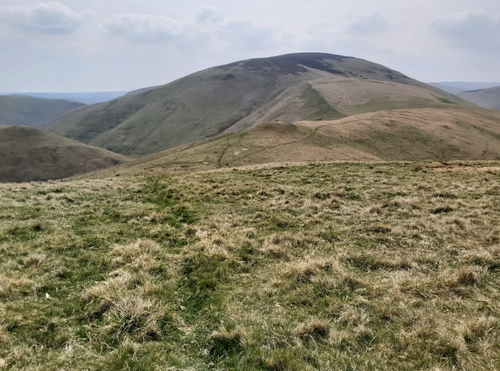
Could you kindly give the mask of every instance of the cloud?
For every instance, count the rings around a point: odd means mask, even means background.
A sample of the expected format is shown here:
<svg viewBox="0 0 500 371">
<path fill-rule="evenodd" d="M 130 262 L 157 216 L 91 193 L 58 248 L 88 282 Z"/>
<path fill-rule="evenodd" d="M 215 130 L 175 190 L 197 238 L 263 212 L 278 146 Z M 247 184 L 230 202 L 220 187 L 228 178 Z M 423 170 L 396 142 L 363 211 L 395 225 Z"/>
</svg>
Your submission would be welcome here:
<svg viewBox="0 0 500 371">
<path fill-rule="evenodd" d="M 29 6 L 0 6 L 0 24 L 5 24 L 9 26 L 29 33 L 58 34 L 69 34 L 74 32 L 83 22 L 84 18 L 79 14 L 72 11 L 68 8 L 60 3 L 54 2 L 45 3 L 41 2 L 37 2 Z"/>
<path fill-rule="evenodd" d="M 161 42 L 170 41 L 182 32 L 182 25 L 177 21 L 168 17 L 155 16 L 147 14 L 121 14 L 103 21 L 104 26 L 111 35 L 131 40 L 137 42 Z"/>
<path fill-rule="evenodd" d="M 196 16 L 196 21 L 199 23 L 216 23 L 220 22 L 223 18 L 223 14 L 217 9 L 213 7 L 204 5 L 200 10 L 199 10 Z"/>
<path fill-rule="evenodd" d="M 384 31 L 388 28 L 387 23 L 384 17 L 380 13 L 376 12 L 372 12 L 372 13 L 350 24 L 347 28 L 347 32 L 353 34 L 368 34 L 379 33 Z"/>
<path fill-rule="evenodd" d="M 218 28 L 217 33 L 222 40 L 227 42 L 234 48 L 239 49 L 256 50 L 265 48 L 273 45 L 276 43 L 273 31 L 266 28 L 257 27 L 247 22 L 236 20 L 228 23 Z"/>
<path fill-rule="evenodd" d="M 445 39 L 454 46 L 470 50 L 476 50 L 492 52 L 497 52 L 500 47 L 500 18 L 495 18 L 483 13 L 475 11 L 464 12 L 451 14 L 435 19 L 430 26 L 433 31 Z"/>
</svg>

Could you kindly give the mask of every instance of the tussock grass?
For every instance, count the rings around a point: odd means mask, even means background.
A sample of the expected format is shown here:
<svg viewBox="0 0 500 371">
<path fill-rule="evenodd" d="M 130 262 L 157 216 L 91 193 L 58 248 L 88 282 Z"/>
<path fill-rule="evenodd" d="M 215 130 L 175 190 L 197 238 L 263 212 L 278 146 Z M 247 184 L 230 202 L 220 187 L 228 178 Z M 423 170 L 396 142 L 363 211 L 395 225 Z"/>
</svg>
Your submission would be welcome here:
<svg viewBox="0 0 500 371">
<path fill-rule="evenodd" d="M 327 338 L 329 334 L 329 325 L 327 322 L 316 319 L 313 319 L 304 324 L 299 326 L 296 331 L 299 338 L 303 340 L 310 338 L 314 339 L 318 339 Z"/>
<path fill-rule="evenodd" d="M 291 370 L 377 369 L 494 370 L 500 363 L 500 275 L 500 202 L 495 191 L 500 183 L 499 173 L 484 173 L 476 162 L 474 171 L 430 171 L 426 164 L 314 164 L 303 166 L 189 174 L 140 179 L 124 178 L 10 185 L 0 185 L 0 366 L 12 370 L 72 369 L 140 370 L 162 369 Z"/>
</svg>

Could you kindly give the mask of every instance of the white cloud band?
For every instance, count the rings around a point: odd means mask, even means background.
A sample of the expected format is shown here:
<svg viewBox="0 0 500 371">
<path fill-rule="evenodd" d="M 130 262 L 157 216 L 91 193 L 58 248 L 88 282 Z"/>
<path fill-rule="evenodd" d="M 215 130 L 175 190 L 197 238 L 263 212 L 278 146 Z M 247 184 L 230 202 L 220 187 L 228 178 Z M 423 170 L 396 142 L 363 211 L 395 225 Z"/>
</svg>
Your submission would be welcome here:
<svg viewBox="0 0 500 371">
<path fill-rule="evenodd" d="M 54 2 L 45 3 L 41 2 L 37 2 L 29 6 L 0 6 L 0 23 L 22 30 L 28 33 L 61 34 L 69 34 L 75 31 L 83 22 L 83 17 L 79 14 L 72 11 L 68 8 L 60 3 Z"/>
<path fill-rule="evenodd" d="M 172 18 L 166 17 L 153 16 L 148 14 L 124 14 L 118 15 L 103 21 L 104 26 L 111 35 L 128 39 L 138 42 L 157 42 L 168 41 L 181 33 L 182 29 L 181 24 Z"/>
</svg>

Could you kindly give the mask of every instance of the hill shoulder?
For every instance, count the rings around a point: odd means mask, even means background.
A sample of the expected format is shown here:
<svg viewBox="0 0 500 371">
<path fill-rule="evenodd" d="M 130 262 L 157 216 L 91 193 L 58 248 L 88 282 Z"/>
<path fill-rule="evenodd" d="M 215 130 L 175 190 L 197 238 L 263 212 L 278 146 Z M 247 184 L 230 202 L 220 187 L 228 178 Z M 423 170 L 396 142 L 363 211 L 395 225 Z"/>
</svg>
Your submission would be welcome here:
<svg viewBox="0 0 500 371">
<path fill-rule="evenodd" d="M 409 161 L 430 160 L 439 161 L 462 160 L 500 160 L 500 112 L 476 108 L 456 107 L 452 109 L 429 108 L 388 110 L 359 114 L 335 120 L 286 122 L 282 121 L 273 121 L 259 125 L 245 132 L 231 133 L 184 145 L 134 160 L 111 170 L 88 176 L 95 177 L 105 177 L 117 174 L 132 176 L 191 171 L 202 171 L 233 167 L 254 166 L 271 163 L 284 165 L 294 163 L 344 161 Z"/>
<path fill-rule="evenodd" d="M 19 126 L 0 126 L 0 182 L 17 182 L 40 181 L 63 178 L 74 175 L 97 170 L 120 164 L 129 160 L 125 157 L 103 149 L 90 146 L 62 137 L 52 134 L 43 132 L 35 128 Z"/>
<path fill-rule="evenodd" d="M 492 109 L 500 110 L 500 86 L 495 87 L 470 91 L 465 91 L 459 94 L 458 96 L 463 99 L 471 102 L 481 107 Z"/>
<path fill-rule="evenodd" d="M 35 127 L 75 109 L 84 106 L 84 104 L 65 100 L 59 100 L 37 98 L 26 96 L 0 96 L 0 125 L 19 125 Z"/>
</svg>

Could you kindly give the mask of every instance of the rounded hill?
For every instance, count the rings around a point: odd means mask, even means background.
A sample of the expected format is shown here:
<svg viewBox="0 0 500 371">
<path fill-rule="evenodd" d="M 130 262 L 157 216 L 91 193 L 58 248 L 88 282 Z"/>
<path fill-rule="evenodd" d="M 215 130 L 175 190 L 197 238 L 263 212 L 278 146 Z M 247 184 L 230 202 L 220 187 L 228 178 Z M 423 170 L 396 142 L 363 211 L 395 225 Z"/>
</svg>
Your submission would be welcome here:
<svg viewBox="0 0 500 371">
<path fill-rule="evenodd" d="M 381 65 L 357 58 L 321 53 L 299 53 L 274 57 L 245 60 L 200 71 L 165 85 L 138 92 L 109 102 L 85 107 L 49 122 L 42 127 L 47 131 L 134 157 L 154 153 L 183 144 L 210 137 L 226 132 L 240 132 L 265 122 L 273 120 L 297 121 L 310 120 L 333 120 L 360 113 L 389 109 L 429 107 L 445 107 L 469 104 L 452 95 L 410 78 L 401 73 Z"/>
<path fill-rule="evenodd" d="M 64 114 L 76 108 L 84 106 L 84 104 L 61 99 L 46 99 L 27 96 L 21 96 L 9 95 L 7 96 L 0 96 L 0 125 L 21 125 L 35 127 Z"/>
<path fill-rule="evenodd" d="M 62 178 L 105 168 L 127 162 L 128 158 L 101 148 L 94 147 L 52 134 L 46 133 L 34 128 L 19 126 L 0 126 L 0 182 L 16 182 L 39 181 Z"/>
</svg>

